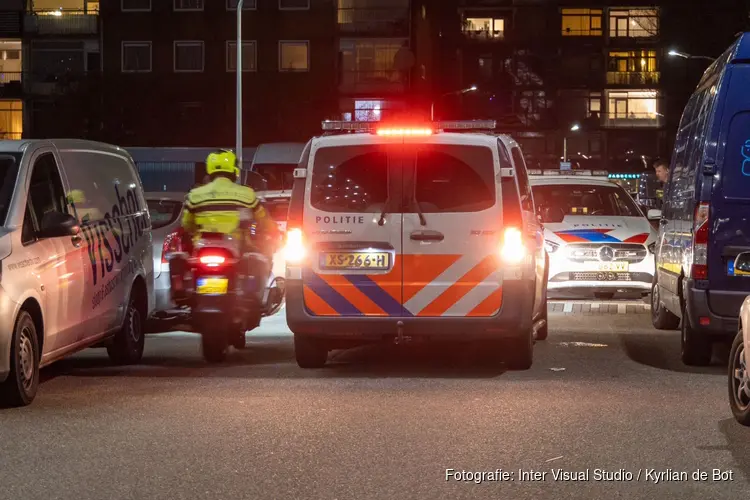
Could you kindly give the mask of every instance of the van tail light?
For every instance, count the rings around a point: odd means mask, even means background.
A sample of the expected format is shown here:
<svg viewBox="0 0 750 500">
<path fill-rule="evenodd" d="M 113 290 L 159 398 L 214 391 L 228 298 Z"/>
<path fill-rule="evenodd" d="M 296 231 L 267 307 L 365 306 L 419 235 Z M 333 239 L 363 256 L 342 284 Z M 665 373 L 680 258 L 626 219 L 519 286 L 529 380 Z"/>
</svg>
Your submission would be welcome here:
<svg viewBox="0 0 750 500">
<path fill-rule="evenodd" d="M 301 228 L 291 228 L 287 230 L 286 237 L 286 243 L 284 249 L 284 258 L 288 264 L 300 264 L 304 259 L 307 253 L 305 248 L 303 234 Z"/>
<path fill-rule="evenodd" d="M 180 227 L 168 234 L 165 238 L 163 243 L 161 261 L 164 265 L 168 262 L 167 255 L 171 253 L 183 252 L 183 248 L 182 239 L 184 235 L 184 230 Z"/>
<path fill-rule="evenodd" d="M 694 217 L 693 244 L 693 263 L 691 269 L 691 276 L 693 279 L 702 280 L 708 279 L 707 256 L 709 236 L 710 220 L 710 208 L 708 203 L 699 203 L 696 207 Z"/>
<path fill-rule="evenodd" d="M 500 255 L 503 261 L 508 264 L 518 264 L 527 256 L 527 251 L 523 240 L 523 236 L 520 230 L 515 227 L 507 227 L 504 232 Z"/>
</svg>

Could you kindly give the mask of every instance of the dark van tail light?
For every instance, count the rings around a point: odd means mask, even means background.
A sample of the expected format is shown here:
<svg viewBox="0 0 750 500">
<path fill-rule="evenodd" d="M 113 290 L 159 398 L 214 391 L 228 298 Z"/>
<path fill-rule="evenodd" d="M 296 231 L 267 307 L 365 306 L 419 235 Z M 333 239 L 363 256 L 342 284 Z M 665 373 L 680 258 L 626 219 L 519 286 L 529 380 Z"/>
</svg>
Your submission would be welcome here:
<svg viewBox="0 0 750 500">
<path fill-rule="evenodd" d="M 710 208 L 708 203 L 699 203 L 696 207 L 694 217 L 693 244 L 693 262 L 691 270 L 691 278 L 699 280 L 704 280 L 708 278 L 707 259 L 710 223 Z"/>
<path fill-rule="evenodd" d="M 167 254 L 172 253 L 182 252 L 183 248 L 182 239 L 184 235 L 184 230 L 180 227 L 166 236 L 163 244 L 161 262 L 166 263 L 168 262 L 167 258 Z"/>
</svg>

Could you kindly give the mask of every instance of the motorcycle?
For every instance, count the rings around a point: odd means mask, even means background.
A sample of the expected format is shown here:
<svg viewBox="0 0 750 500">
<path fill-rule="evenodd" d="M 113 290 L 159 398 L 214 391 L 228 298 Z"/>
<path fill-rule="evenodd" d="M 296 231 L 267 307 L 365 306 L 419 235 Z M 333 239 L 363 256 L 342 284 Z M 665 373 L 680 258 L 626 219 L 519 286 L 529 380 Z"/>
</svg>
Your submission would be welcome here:
<svg viewBox="0 0 750 500">
<path fill-rule="evenodd" d="M 263 284 L 267 274 L 262 270 L 271 270 L 270 259 L 256 247 L 241 254 L 238 242 L 227 235 L 216 233 L 202 233 L 189 253 L 173 254 L 169 257 L 173 296 L 176 304 L 189 307 L 188 319 L 193 331 L 201 335 L 203 356 L 209 363 L 217 363 L 225 360 L 229 346 L 241 349 L 245 348 L 246 332 L 259 326 L 262 318 L 276 313 L 283 303 L 285 292 L 284 278 L 276 277 Z"/>
</svg>

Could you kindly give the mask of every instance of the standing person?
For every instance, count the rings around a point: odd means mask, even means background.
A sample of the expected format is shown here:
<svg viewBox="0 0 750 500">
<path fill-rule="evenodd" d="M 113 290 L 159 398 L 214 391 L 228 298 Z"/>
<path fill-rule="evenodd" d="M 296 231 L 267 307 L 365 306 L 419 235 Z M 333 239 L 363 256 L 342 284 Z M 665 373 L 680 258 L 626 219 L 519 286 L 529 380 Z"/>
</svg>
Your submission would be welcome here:
<svg viewBox="0 0 750 500">
<path fill-rule="evenodd" d="M 669 163 L 667 160 L 659 158 L 654 162 L 653 166 L 657 179 L 658 185 L 657 183 L 656 195 L 657 199 L 656 202 L 658 210 L 662 208 L 664 195 L 664 188 L 669 176 Z"/>
</svg>

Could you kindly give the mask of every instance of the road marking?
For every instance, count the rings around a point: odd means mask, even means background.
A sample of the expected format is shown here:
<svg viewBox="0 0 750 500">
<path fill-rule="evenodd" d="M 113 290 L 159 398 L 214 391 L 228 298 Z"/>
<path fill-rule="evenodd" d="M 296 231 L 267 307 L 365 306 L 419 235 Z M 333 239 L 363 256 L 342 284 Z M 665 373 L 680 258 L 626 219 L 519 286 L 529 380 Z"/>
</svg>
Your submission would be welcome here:
<svg viewBox="0 0 750 500">
<path fill-rule="evenodd" d="M 618 314 L 625 314 L 626 312 L 626 304 L 618 304 L 617 309 L 618 307 Z"/>
<path fill-rule="evenodd" d="M 563 312 L 568 313 L 572 312 L 573 304 L 572 302 L 566 302 L 564 305 L 564 307 Z"/>
</svg>

